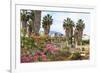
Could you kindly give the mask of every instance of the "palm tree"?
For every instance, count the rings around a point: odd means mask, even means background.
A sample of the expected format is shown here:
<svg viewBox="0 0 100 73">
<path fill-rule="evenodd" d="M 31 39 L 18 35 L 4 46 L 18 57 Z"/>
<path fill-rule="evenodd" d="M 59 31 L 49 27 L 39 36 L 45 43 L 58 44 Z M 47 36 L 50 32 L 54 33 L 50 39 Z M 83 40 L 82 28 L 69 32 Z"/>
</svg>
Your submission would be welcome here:
<svg viewBox="0 0 100 73">
<path fill-rule="evenodd" d="M 29 24 L 30 28 L 32 28 L 31 32 L 34 32 L 35 31 L 34 27 L 35 15 L 35 11 L 33 10 L 32 9 L 29 15 L 30 21 L 29 22 L 30 26 Z"/>
<path fill-rule="evenodd" d="M 34 26 L 34 31 L 36 35 L 39 35 L 40 26 L 41 22 L 41 11 L 37 10 L 35 10 L 34 13 L 34 24 L 33 28 Z"/>
<path fill-rule="evenodd" d="M 27 14 L 27 10 L 21 10 L 21 19 L 22 29 L 25 34 L 27 31 L 27 22 L 29 19 L 28 15 Z"/>
<path fill-rule="evenodd" d="M 44 29 L 45 34 L 47 34 L 48 36 L 50 29 L 50 24 L 51 26 L 53 21 L 52 17 L 52 15 L 51 17 L 48 13 L 47 15 L 43 17 L 42 23 L 43 25 L 42 26 Z"/>
<path fill-rule="evenodd" d="M 63 27 L 65 30 L 66 38 L 68 42 L 68 44 L 72 45 L 73 32 L 74 22 L 69 18 L 65 19 L 64 18 Z"/>
<path fill-rule="evenodd" d="M 31 19 L 27 22 L 29 23 L 28 26 L 28 32 L 29 38 L 34 30 L 32 27 L 33 23 L 33 21 Z"/>
<path fill-rule="evenodd" d="M 41 22 L 40 24 L 41 20 L 41 11 L 37 10 L 39 11 L 35 10 L 34 12 L 34 10 L 30 10 L 28 14 L 29 19 L 28 23 L 29 21 L 29 28 L 32 28 L 30 29 L 32 33 L 33 32 L 37 35 L 39 35 L 40 26 Z"/>
<path fill-rule="evenodd" d="M 80 18 L 76 24 L 78 25 L 76 25 L 76 29 L 74 30 L 76 30 L 75 33 L 75 37 L 77 44 L 83 45 L 82 44 L 82 39 L 83 31 L 85 27 L 85 24 L 83 20 L 81 19 Z"/>
</svg>

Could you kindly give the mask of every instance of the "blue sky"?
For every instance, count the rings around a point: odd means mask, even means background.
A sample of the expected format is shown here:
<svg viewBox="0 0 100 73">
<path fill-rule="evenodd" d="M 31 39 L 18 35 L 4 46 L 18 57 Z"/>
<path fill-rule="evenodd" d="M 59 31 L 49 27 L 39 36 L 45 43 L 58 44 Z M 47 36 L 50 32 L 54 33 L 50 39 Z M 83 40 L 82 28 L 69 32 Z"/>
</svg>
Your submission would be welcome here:
<svg viewBox="0 0 100 73">
<path fill-rule="evenodd" d="M 58 12 L 46 11 L 42 11 L 41 17 L 41 21 L 45 15 L 50 14 L 52 16 L 53 20 L 53 24 L 51 26 L 50 31 L 55 31 L 60 32 L 64 34 L 65 34 L 65 32 L 63 28 L 63 23 L 64 19 L 68 18 L 67 17 L 71 18 L 74 22 L 75 23 L 79 20 L 77 19 L 82 19 L 83 20 L 85 24 L 85 28 L 83 32 L 85 34 L 90 35 L 90 14 L 82 13 L 78 13 L 64 12 Z M 41 30 L 43 31 L 42 25 L 40 29 Z"/>
</svg>

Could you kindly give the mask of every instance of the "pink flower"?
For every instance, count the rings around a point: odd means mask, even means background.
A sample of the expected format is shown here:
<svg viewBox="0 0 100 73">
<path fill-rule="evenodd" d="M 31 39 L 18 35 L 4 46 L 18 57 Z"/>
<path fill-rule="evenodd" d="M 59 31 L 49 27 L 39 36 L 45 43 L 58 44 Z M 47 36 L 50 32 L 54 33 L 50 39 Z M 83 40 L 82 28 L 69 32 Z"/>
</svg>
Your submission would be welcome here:
<svg viewBox="0 0 100 73">
<path fill-rule="evenodd" d="M 57 52 L 59 50 L 58 47 L 57 49 L 55 45 L 51 44 L 47 44 L 45 50 L 46 51 L 47 51 L 53 54 Z"/>
<path fill-rule="evenodd" d="M 33 59 L 34 61 L 38 61 L 38 57 L 40 57 L 38 55 L 34 55 Z"/>
<path fill-rule="evenodd" d="M 36 52 L 35 52 L 34 56 L 38 55 L 40 53 Z"/>
<path fill-rule="evenodd" d="M 40 52 L 41 55 L 44 55 L 44 52 Z"/>
<path fill-rule="evenodd" d="M 46 55 L 42 54 L 44 55 L 41 56 L 43 61 L 47 61 L 47 59 Z"/>
<path fill-rule="evenodd" d="M 30 55 L 24 55 L 22 56 L 21 57 L 21 63 L 30 62 L 32 62 L 32 56 Z"/>
</svg>

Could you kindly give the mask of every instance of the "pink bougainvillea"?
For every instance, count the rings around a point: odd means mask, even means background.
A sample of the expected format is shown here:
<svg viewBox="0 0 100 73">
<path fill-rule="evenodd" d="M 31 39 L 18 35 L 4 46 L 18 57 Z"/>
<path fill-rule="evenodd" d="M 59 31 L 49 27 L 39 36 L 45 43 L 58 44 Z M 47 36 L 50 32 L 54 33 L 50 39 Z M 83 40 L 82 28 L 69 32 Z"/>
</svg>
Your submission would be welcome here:
<svg viewBox="0 0 100 73">
<path fill-rule="evenodd" d="M 33 56 L 33 61 L 38 61 L 38 57 L 39 58 L 38 54 Z"/>
<path fill-rule="evenodd" d="M 47 58 L 45 54 L 42 54 L 41 56 L 43 61 L 47 61 Z"/>
<path fill-rule="evenodd" d="M 55 45 L 51 44 L 46 44 L 45 51 L 47 51 L 53 54 L 54 54 L 59 50 Z"/>
<path fill-rule="evenodd" d="M 33 58 L 34 61 L 38 61 L 41 56 L 41 58 L 42 61 L 47 61 L 47 58 L 44 52 L 36 52 Z"/>
<path fill-rule="evenodd" d="M 22 55 L 21 57 L 21 61 L 22 63 L 27 62 L 32 62 L 32 56 L 30 55 Z"/>
<path fill-rule="evenodd" d="M 55 45 L 51 44 L 46 44 L 46 45 L 43 51 L 41 51 L 37 50 L 34 54 L 35 55 L 28 54 L 30 55 L 22 55 L 21 58 L 21 63 L 30 62 L 44 61 L 48 61 L 46 53 L 56 54 L 59 50 Z"/>
</svg>

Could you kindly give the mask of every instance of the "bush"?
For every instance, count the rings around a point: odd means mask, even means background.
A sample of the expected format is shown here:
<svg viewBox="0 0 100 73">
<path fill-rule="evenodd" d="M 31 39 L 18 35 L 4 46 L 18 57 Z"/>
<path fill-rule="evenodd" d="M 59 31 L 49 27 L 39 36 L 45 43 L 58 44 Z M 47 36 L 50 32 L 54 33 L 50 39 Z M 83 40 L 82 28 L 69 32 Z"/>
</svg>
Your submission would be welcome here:
<svg viewBox="0 0 100 73">
<path fill-rule="evenodd" d="M 21 48 L 26 48 L 31 49 L 35 47 L 36 47 L 35 43 L 33 38 L 29 37 L 23 37 L 25 36 L 21 37 Z"/>
<path fill-rule="evenodd" d="M 90 44 L 88 43 L 91 41 L 87 40 L 82 40 L 82 45 Z"/>
<path fill-rule="evenodd" d="M 73 52 L 71 59 L 74 60 L 81 60 L 81 56 L 79 52 L 75 52 L 74 54 Z"/>
</svg>

